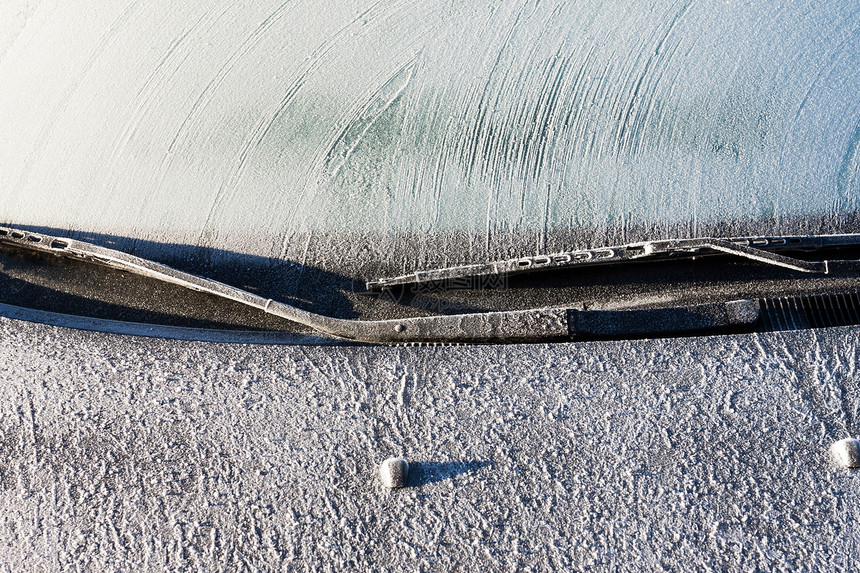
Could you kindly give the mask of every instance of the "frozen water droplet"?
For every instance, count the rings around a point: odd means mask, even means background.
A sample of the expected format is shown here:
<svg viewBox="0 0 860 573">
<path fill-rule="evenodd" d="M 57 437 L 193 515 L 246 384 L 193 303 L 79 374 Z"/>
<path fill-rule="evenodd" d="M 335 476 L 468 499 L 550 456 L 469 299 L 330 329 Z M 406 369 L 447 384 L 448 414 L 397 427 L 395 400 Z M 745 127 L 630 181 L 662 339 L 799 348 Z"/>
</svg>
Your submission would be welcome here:
<svg viewBox="0 0 860 573">
<path fill-rule="evenodd" d="M 409 467 L 408 463 L 403 458 L 390 458 L 381 463 L 380 469 L 380 475 L 383 485 L 388 488 L 400 488 L 405 487 L 408 475 Z"/>
</svg>

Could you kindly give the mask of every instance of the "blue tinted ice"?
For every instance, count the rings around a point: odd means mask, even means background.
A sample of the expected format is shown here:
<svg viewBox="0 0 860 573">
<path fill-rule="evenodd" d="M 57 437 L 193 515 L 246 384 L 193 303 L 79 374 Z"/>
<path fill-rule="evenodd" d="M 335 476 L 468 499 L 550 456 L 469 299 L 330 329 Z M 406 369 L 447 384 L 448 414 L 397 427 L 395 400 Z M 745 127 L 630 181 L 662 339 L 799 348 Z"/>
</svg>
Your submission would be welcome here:
<svg viewBox="0 0 860 573">
<path fill-rule="evenodd" d="M 0 55 L 0 222 L 101 233 L 299 259 L 303 248 L 294 238 L 344 231 L 412 233 L 466 232 L 473 252 L 491 252 L 495 242 L 526 236 L 533 252 L 555 236 L 578 237 L 583 244 L 758 229 L 796 231 L 797 217 L 818 220 L 802 231 L 854 231 L 860 186 L 860 5 L 852 1 L 789 2 L 683 1 L 341 1 L 153 2 L 44 2 Z"/>
</svg>

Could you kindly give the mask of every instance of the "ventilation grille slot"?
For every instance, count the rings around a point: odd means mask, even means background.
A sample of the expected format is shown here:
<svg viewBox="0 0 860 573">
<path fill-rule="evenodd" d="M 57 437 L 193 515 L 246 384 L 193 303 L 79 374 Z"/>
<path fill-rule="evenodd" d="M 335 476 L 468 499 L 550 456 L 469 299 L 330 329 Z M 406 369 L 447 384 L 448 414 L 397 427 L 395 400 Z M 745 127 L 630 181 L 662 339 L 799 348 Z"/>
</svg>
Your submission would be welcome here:
<svg viewBox="0 0 860 573">
<path fill-rule="evenodd" d="M 860 324 L 860 294 L 856 292 L 835 294 L 811 295 L 759 299 L 761 314 L 759 329 L 765 331 L 777 331 L 840 326 Z"/>
</svg>

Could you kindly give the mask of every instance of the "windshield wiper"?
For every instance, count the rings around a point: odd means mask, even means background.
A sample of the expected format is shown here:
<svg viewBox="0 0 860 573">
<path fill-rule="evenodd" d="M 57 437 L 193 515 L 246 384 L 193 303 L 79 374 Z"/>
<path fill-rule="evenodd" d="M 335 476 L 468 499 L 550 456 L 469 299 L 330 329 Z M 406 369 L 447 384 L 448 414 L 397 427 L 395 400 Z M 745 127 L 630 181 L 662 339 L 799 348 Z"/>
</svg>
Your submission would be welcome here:
<svg viewBox="0 0 860 573">
<path fill-rule="evenodd" d="M 843 271 L 852 266 L 860 268 L 860 261 L 807 261 L 778 254 L 778 250 L 817 250 L 860 245 L 860 234 L 765 237 L 703 238 L 648 241 L 624 245 L 572 251 L 511 259 L 501 261 L 418 271 L 405 275 L 368 281 L 366 285 L 368 290 L 376 290 L 401 285 L 435 283 L 442 283 L 491 276 L 501 276 L 553 269 L 560 269 L 599 265 L 608 265 L 639 261 L 653 261 L 674 258 L 689 258 L 707 255 L 727 254 L 804 273 L 828 274 L 836 263 Z"/>
<path fill-rule="evenodd" d="M 68 239 L 4 227 L 0 227 L 0 242 L 59 256 L 85 260 L 228 299 L 302 325 L 334 337 L 355 341 L 385 343 L 429 342 L 497 342 L 567 340 L 586 338 L 608 338 L 624 336 L 649 336 L 722 331 L 728 329 L 749 329 L 759 320 L 760 308 L 754 301 L 744 300 L 667 308 L 613 311 L 554 308 L 404 318 L 391 320 L 357 320 L 333 318 L 304 310 L 216 281 L 181 271 L 159 263 L 82 241 Z"/>
</svg>

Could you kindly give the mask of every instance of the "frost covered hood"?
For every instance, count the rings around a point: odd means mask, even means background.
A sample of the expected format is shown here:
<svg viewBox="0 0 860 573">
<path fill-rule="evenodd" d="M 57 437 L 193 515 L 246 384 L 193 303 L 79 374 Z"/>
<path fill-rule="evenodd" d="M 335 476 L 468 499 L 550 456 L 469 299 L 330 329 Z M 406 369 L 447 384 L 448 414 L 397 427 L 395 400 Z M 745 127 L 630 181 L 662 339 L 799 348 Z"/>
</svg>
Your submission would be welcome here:
<svg viewBox="0 0 860 573">
<path fill-rule="evenodd" d="M 834 466 L 827 451 L 832 441 L 859 434 L 856 374 L 860 331 L 851 328 L 667 340 L 441 348 L 315 348 L 229 345 L 170 341 L 81 332 L 0 318 L 0 431 L 0 531 L 2 560 L 13 568 L 154 570 L 215 569 L 279 569 L 578 570 L 706 569 L 747 570 L 848 568 L 858 540 L 858 474 Z M 382 459 L 402 454 L 414 467 L 407 489 L 383 490 L 375 470 Z"/>
</svg>

